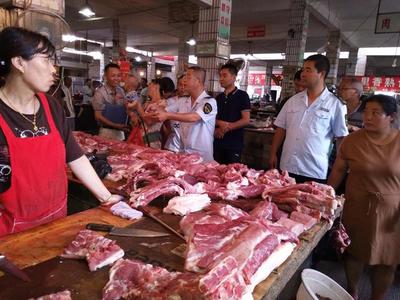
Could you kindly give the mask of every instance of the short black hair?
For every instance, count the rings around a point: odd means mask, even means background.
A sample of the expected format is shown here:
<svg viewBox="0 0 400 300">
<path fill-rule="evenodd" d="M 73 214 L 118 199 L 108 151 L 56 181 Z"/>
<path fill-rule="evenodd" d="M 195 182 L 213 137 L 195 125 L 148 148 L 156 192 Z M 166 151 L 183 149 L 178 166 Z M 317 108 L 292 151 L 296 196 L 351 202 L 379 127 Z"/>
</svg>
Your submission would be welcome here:
<svg viewBox="0 0 400 300">
<path fill-rule="evenodd" d="M 199 66 L 192 66 L 187 69 L 190 70 L 194 71 L 197 75 L 198 78 L 203 85 L 205 84 L 206 76 L 206 70 L 203 68 Z"/>
<path fill-rule="evenodd" d="M 238 72 L 237 67 L 234 65 L 230 63 L 229 63 L 222 65 L 219 70 L 220 71 L 224 69 L 228 70 L 232 75 L 237 76 Z"/>
<path fill-rule="evenodd" d="M 50 57 L 55 56 L 55 48 L 48 38 L 39 33 L 22 28 L 16 27 L 5 27 L 0 33 L 0 77 L 6 78 L 11 71 L 11 59 L 15 57 L 21 57 L 26 60 L 31 60 L 35 54 L 44 54 Z"/>
<path fill-rule="evenodd" d="M 175 85 L 171 78 L 167 77 L 162 77 L 160 80 L 160 88 L 162 92 L 167 93 L 171 93 L 175 91 Z"/>
<path fill-rule="evenodd" d="M 306 58 L 305 61 L 313 61 L 316 69 L 317 69 L 318 73 L 321 73 L 323 70 L 325 73 L 324 79 L 325 77 L 325 80 L 328 75 L 330 70 L 330 64 L 329 59 L 325 56 L 321 54 L 314 54 L 316 55 L 312 55 Z"/>
<path fill-rule="evenodd" d="M 109 63 L 105 66 L 104 71 L 105 72 L 109 71 L 108 70 L 108 69 L 113 68 L 115 68 L 120 69 L 119 65 L 115 63 Z"/>
<path fill-rule="evenodd" d="M 368 102 L 375 102 L 380 104 L 386 115 L 392 115 L 396 113 L 397 113 L 397 103 L 395 98 L 387 95 L 380 94 L 376 94 L 369 97 L 362 101 L 361 107 L 360 107 L 363 112 Z"/>
<path fill-rule="evenodd" d="M 301 79 L 301 74 L 303 70 L 301 69 L 297 71 L 294 76 L 294 80 L 296 80 L 300 81 Z"/>
</svg>

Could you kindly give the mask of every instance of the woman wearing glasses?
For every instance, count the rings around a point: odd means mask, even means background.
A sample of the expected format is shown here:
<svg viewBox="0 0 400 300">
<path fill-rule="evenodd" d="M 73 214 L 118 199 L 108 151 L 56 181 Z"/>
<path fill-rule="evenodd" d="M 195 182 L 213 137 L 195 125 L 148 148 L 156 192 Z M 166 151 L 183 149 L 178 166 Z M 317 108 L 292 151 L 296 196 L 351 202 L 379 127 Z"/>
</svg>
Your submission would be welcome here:
<svg viewBox="0 0 400 300">
<path fill-rule="evenodd" d="M 0 236 L 21 231 L 66 216 L 67 208 L 67 181 L 65 165 L 66 162 L 75 174 L 94 194 L 101 202 L 106 204 L 120 201 L 120 196 L 113 195 L 106 189 L 75 141 L 68 127 L 64 113 L 57 100 L 44 94 L 53 83 L 55 70 L 51 59 L 55 53 L 55 48 L 47 38 L 37 33 L 20 28 L 9 27 L 0 32 L 0 148 L 0 160 L 2 168 L 7 165 L 11 172 L 2 172 L 0 178 Z"/>
<path fill-rule="evenodd" d="M 345 192 L 346 200 L 343 213 L 343 223 L 350 236 L 351 243 L 345 255 L 345 267 L 349 292 L 357 299 L 358 295 L 357 286 L 365 265 L 371 265 L 372 300 L 383 299 L 393 281 L 396 268 L 400 261 L 399 251 L 400 247 L 400 138 L 399 131 L 391 126 L 397 111 L 395 98 L 383 95 L 375 95 L 368 98 L 362 103 L 363 119 L 364 127 L 345 138 L 340 149 L 331 174 L 327 183 L 336 188 L 349 169 Z"/>
</svg>

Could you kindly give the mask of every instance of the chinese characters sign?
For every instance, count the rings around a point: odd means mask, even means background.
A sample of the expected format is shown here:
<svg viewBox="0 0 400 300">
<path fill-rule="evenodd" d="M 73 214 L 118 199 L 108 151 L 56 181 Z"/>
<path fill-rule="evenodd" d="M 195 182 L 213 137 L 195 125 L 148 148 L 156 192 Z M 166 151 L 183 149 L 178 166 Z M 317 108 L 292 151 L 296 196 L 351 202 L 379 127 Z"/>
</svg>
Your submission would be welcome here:
<svg viewBox="0 0 400 300">
<path fill-rule="evenodd" d="M 265 86 L 266 82 L 266 74 L 264 73 L 249 73 L 248 76 L 248 85 L 259 86 Z"/>
<path fill-rule="evenodd" d="M 376 24 L 375 33 L 395 33 L 400 32 L 400 12 L 398 13 L 392 13 L 378 14 Z"/>
<path fill-rule="evenodd" d="M 388 77 L 383 76 L 379 77 L 380 76 L 371 76 L 367 77 L 360 77 L 364 88 L 364 91 L 383 91 L 396 92 L 400 92 L 400 76 Z"/>
<path fill-rule="evenodd" d="M 232 1 L 230 0 L 221 0 L 220 5 L 219 24 L 218 29 L 218 33 L 219 37 L 225 39 L 229 39 L 230 33 L 231 13 L 232 5 Z"/>
</svg>

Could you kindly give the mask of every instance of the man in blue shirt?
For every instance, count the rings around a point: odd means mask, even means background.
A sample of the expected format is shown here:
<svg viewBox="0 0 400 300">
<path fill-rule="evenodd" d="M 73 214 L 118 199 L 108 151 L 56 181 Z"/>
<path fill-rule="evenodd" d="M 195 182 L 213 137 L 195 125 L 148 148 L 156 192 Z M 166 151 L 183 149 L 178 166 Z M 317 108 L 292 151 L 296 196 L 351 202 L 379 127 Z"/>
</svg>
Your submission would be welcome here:
<svg viewBox="0 0 400 300">
<path fill-rule="evenodd" d="M 282 109 L 274 123 L 277 127 L 272 143 L 269 162 L 271 168 L 275 168 L 277 164 L 277 151 L 283 142 L 283 147 L 280 168 L 289 172 L 290 176 L 295 178 L 296 182 L 313 181 L 322 182 L 326 181 L 328 166 L 328 159 L 332 142 L 335 137 L 339 148 L 342 138 L 348 134 L 346 119 L 347 110 L 345 105 L 325 87 L 325 80 L 330 68 L 329 61 L 326 56 L 318 54 L 309 57 L 305 60 L 301 76 L 307 89 L 289 99 Z"/>
<path fill-rule="evenodd" d="M 249 124 L 250 118 L 250 102 L 248 94 L 244 91 L 238 89 L 235 84 L 237 73 L 237 68 L 231 64 L 224 64 L 219 71 L 221 86 L 225 89 L 223 93 L 219 94 L 216 98 L 218 110 L 216 124 L 214 144 L 214 159 L 218 162 L 222 164 L 238 163 L 241 159 L 241 153 L 244 146 L 244 127 Z"/>
</svg>

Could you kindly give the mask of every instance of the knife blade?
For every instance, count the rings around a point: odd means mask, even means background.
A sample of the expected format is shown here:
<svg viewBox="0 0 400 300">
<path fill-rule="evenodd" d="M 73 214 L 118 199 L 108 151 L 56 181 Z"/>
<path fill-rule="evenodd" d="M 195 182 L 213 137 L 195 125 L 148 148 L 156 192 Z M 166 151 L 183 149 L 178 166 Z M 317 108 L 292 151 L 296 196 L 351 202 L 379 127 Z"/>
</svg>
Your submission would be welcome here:
<svg viewBox="0 0 400 300">
<path fill-rule="evenodd" d="M 86 227 L 87 229 L 97 231 L 102 231 L 107 232 L 111 235 L 121 236 L 140 237 L 158 237 L 167 236 L 171 235 L 169 233 L 146 230 L 133 228 L 127 228 L 115 227 L 111 225 L 107 224 L 88 223 Z"/>
<path fill-rule="evenodd" d="M 21 270 L 13 263 L 3 255 L 1 253 L 0 255 L 0 270 L 4 272 L 8 273 L 24 281 L 29 282 L 31 281 L 27 274 Z"/>
</svg>

